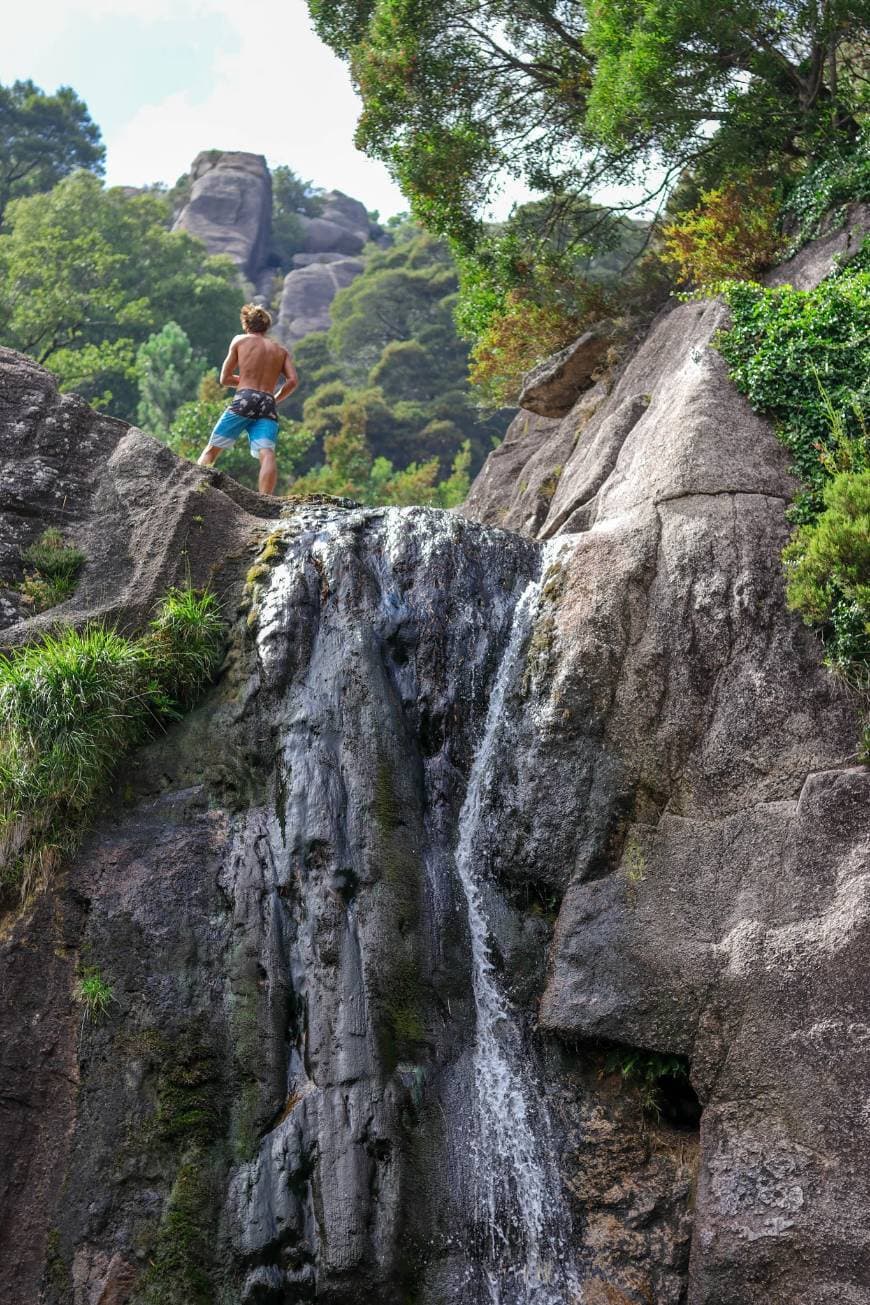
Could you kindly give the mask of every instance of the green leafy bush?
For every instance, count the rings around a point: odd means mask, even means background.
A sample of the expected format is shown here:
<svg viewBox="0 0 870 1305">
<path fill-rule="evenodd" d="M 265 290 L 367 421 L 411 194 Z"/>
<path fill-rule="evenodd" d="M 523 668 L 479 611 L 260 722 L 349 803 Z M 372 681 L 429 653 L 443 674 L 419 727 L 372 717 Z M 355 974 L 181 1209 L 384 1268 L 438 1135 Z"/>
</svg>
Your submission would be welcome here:
<svg viewBox="0 0 870 1305">
<path fill-rule="evenodd" d="M 74 847 L 88 814 L 121 757 L 163 719 L 171 718 L 193 701 L 213 673 L 222 650 L 222 624 L 214 595 L 175 589 L 168 594 L 145 636 L 134 640 L 99 625 L 47 635 L 38 643 L 14 650 L 0 662 L 0 891 L 25 895 L 44 881 L 64 853 Z"/>
<path fill-rule="evenodd" d="M 870 241 L 866 243 L 854 260 L 812 291 L 767 290 L 757 285 L 732 283 L 723 287 L 732 312 L 732 327 L 718 336 L 717 345 L 730 366 L 731 376 L 756 409 L 772 417 L 779 437 L 789 451 L 803 488 L 788 513 L 797 530 L 783 553 L 789 605 L 821 632 L 828 665 L 866 694 L 870 689 L 870 434 L 865 416 L 870 402 Z M 870 731 L 866 730 L 861 755 L 870 752 Z"/>
<path fill-rule="evenodd" d="M 783 219 L 786 230 L 791 233 L 790 252 L 795 252 L 819 233 L 824 219 L 830 216 L 836 221 L 846 204 L 857 201 L 870 201 L 870 127 L 866 126 L 858 140 L 838 139 L 817 162 L 808 167 L 792 185 L 783 207 Z"/>
<path fill-rule="evenodd" d="M 784 552 L 789 605 L 811 623 L 828 627 L 826 641 L 829 663 L 846 669 L 859 664 L 870 670 L 870 469 L 858 472 L 836 474 L 823 491 L 824 510 L 813 523 L 799 526 Z"/>
<path fill-rule="evenodd" d="M 718 336 L 717 346 L 729 365 L 731 377 L 756 409 L 769 415 L 775 420 L 777 433 L 792 455 L 796 473 L 806 488 L 791 513 L 795 522 L 812 521 L 822 508 L 822 489 L 832 473 L 827 462 L 844 439 L 859 445 L 867 441 L 860 416 L 870 397 L 870 269 L 870 253 L 867 249 L 838 274 L 806 293 L 788 287 L 770 290 L 749 282 L 723 286 L 732 314 L 733 326 Z"/>
<path fill-rule="evenodd" d="M 37 613 L 56 605 L 70 597 L 74 591 L 79 572 L 85 560 L 84 554 L 78 549 L 66 544 L 60 532 L 55 528 L 49 528 L 22 554 L 23 560 L 34 569 L 26 575 L 21 585 L 21 591 Z"/>
<path fill-rule="evenodd" d="M 775 261 L 783 245 L 779 227 L 779 208 L 772 188 L 753 182 L 730 182 L 726 186 L 702 193 L 699 205 L 664 227 L 665 261 L 677 264 L 679 283 L 704 286 L 726 279 L 751 279 Z"/>
</svg>

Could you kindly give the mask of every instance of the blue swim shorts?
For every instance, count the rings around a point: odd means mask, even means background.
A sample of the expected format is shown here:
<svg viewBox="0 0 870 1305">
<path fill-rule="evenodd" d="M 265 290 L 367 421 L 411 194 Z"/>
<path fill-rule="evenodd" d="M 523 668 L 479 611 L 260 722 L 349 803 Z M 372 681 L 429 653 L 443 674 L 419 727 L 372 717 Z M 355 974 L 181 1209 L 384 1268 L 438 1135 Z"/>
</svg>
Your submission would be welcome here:
<svg viewBox="0 0 870 1305">
<path fill-rule="evenodd" d="M 235 412 L 228 408 L 219 418 L 211 434 L 207 447 L 230 448 L 242 433 L 248 433 L 251 456 L 258 460 L 260 450 L 276 450 L 278 423 L 274 419 L 247 417 Z"/>
</svg>

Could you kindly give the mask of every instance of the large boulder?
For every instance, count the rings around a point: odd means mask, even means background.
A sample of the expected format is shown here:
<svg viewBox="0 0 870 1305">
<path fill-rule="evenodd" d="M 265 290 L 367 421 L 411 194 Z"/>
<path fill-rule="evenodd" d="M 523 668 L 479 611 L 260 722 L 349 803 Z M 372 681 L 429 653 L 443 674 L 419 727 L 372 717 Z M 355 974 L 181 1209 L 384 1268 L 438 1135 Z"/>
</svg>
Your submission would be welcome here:
<svg viewBox="0 0 870 1305">
<path fill-rule="evenodd" d="M 128 628 L 141 628 L 168 587 L 190 578 L 195 585 L 209 583 L 221 593 L 237 579 L 240 547 L 259 536 L 279 510 L 279 502 L 244 489 L 222 473 L 209 471 L 177 458 L 167 447 L 135 427 L 93 411 L 77 394 L 59 394 L 55 377 L 28 358 L 0 348 L 0 626 L 5 646 L 26 640 L 60 620 L 78 625 L 91 618 L 116 622 Z M 37 616 L 23 602 L 19 586 L 26 568 L 21 553 L 48 527 L 54 527 L 85 554 L 85 564 L 73 597 Z"/>
<path fill-rule="evenodd" d="M 371 231 L 371 223 L 364 204 L 340 191 L 333 190 L 326 193 L 323 197 L 322 217 L 351 231 L 361 234 L 367 239 Z"/>
<path fill-rule="evenodd" d="M 331 321 L 330 306 L 339 290 L 349 285 L 363 271 L 364 265 L 360 259 L 341 258 L 327 262 L 313 263 L 291 271 L 285 278 L 276 333 L 289 346 L 311 332 L 328 330 Z"/>
<path fill-rule="evenodd" d="M 614 324 L 606 320 L 597 323 L 578 338 L 556 354 L 546 359 L 525 376 L 518 404 L 523 409 L 549 418 L 566 416 L 574 406 L 580 394 L 591 385 L 606 355 L 614 336 Z"/>
<path fill-rule="evenodd" d="M 192 186 L 190 198 L 174 224 L 174 230 L 186 230 L 203 240 L 210 253 L 230 256 L 246 278 L 254 279 L 267 261 L 271 230 L 272 188 L 270 171 L 263 156 L 250 153 L 206 151 L 198 155 L 191 167 Z"/>
<path fill-rule="evenodd" d="M 367 235 L 324 217 L 310 217 L 302 215 L 298 218 L 303 228 L 305 248 L 304 252 L 314 254 L 329 252 L 350 255 L 360 254 L 366 242 Z"/>
<path fill-rule="evenodd" d="M 706 300 L 665 311 L 617 377 L 586 392 L 562 421 L 522 413 L 473 486 L 464 514 L 564 543 L 529 651 L 529 731 L 516 733 L 501 793 L 501 857 L 518 883 L 534 879 L 562 897 L 539 1024 L 575 1047 L 616 1043 L 653 1054 L 686 1056 L 703 1110 L 687 1297 L 689 1305 L 819 1305 L 866 1302 L 870 1270 L 870 1151 L 863 1122 L 870 1082 L 867 946 L 870 924 L 870 769 L 856 764 L 859 701 L 823 668 L 819 641 L 786 609 L 780 554 L 789 532 L 785 511 L 796 489 L 786 452 L 732 384 L 712 340 L 728 318 L 723 303 Z M 830 233 L 801 260 L 801 283 L 807 288 L 830 268 Z"/>
</svg>

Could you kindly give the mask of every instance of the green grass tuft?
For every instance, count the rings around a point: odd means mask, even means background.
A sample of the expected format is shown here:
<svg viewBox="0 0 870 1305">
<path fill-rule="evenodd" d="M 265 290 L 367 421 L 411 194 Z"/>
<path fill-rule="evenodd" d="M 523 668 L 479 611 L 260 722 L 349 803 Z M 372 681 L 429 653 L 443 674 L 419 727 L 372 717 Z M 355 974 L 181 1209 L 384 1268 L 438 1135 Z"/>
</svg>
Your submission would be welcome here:
<svg viewBox="0 0 870 1305">
<path fill-rule="evenodd" d="M 85 1017 L 97 1022 L 107 1017 L 110 1004 L 115 1000 L 111 986 L 104 980 L 96 967 L 85 967 L 76 984 L 76 997 L 83 1004 Z"/>
<path fill-rule="evenodd" d="M 57 605 L 71 596 L 75 589 L 77 577 L 85 559 L 84 554 L 76 548 L 66 544 L 60 532 L 53 527 L 44 532 L 38 540 L 22 553 L 23 560 L 34 569 L 22 580 L 21 591 L 36 611 L 40 612 Z"/>
<path fill-rule="evenodd" d="M 108 781 L 120 757 L 145 738 L 157 722 L 176 717 L 197 698 L 216 669 L 222 652 L 222 624 L 214 595 L 174 589 L 166 596 L 145 636 L 132 640 L 102 626 L 64 630 L 0 658 L 0 893 L 16 891 L 24 896 L 45 880 L 61 857 L 74 847 L 95 800 Z"/>
</svg>

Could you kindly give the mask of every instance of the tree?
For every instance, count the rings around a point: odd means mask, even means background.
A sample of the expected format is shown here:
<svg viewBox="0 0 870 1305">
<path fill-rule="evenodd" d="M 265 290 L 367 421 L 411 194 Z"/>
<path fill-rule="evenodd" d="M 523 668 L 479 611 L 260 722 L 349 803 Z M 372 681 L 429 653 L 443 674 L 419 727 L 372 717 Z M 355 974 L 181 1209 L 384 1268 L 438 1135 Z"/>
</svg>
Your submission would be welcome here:
<svg viewBox="0 0 870 1305">
<path fill-rule="evenodd" d="M 210 257 L 201 242 L 184 232 L 170 232 L 166 225 L 168 209 L 166 198 L 152 193 L 129 196 L 118 190 L 105 190 L 97 177 L 81 171 L 61 181 L 50 193 L 14 200 L 7 209 L 7 231 L 0 236 L 0 343 L 30 354 L 57 374 L 63 389 L 76 389 L 90 400 L 108 405 L 114 414 L 133 421 L 138 400 L 135 361 L 137 346 L 169 320 L 175 321 L 210 365 L 217 365 L 237 324 L 239 292 L 236 269 L 229 259 Z"/>
<path fill-rule="evenodd" d="M 678 6 L 663 0 L 593 0 L 586 43 L 597 61 L 586 119 L 596 133 L 616 149 L 639 146 L 679 165 L 724 151 L 730 161 L 770 163 L 779 153 L 801 158 L 818 146 L 818 136 L 857 131 L 849 79 L 842 76 L 850 40 L 870 32 L 870 11 L 865 0 L 742 0 L 724 5 L 711 5 L 705 0 L 684 0 Z M 709 129 L 714 123 L 719 129 L 711 142 Z"/>
<path fill-rule="evenodd" d="M 0 86 L 0 224 L 8 202 L 13 198 L 49 190 L 66 175 L 79 168 L 87 169 L 102 174 L 105 153 L 99 129 L 92 121 L 86 106 L 70 87 L 60 87 L 53 96 L 45 94 L 31 80 Z"/>
<path fill-rule="evenodd" d="M 820 138 L 853 129 L 856 97 L 867 84 L 854 73 L 870 24 L 867 0 L 744 0 L 718 5 L 705 0 L 589 0 L 585 5 L 566 0 L 322 0 L 308 0 L 319 34 L 349 63 L 364 104 L 357 135 L 359 146 L 388 164 L 423 221 L 468 251 L 482 236 L 481 216 L 505 172 L 521 179 L 532 189 L 551 196 L 588 192 L 603 182 L 624 182 L 642 176 L 653 158 L 666 166 L 663 191 L 684 168 L 717 160 L 721 168 L 737 156 L 780 167 L 784 158 L 805 156 L 818 148 Z M 713 171 L 703 179 L 709 187 L 724 179 Z"/>
<path fill-rule="evenodd" d="M 468 348 L 458 336 L 454 319 L 458 271 L 446 245 L 410 223 L 397 229 L 394 246 L 369 254 L 363 274 L 337 295 L 332 305 L 333 323 L 328 333 L 317 333 L 300 342 L 295 351 L 302 383 L 286 408 L 320 441 L 339 434 L 351 409 L 362 422 L 372 458 L 385 457 L 393 466 L 424 465 L 436 457 L 440 474 L 447 476 L 456 455 L 466 441 L 470 442 L 472 465 L 479 468 L 493 441 L 504 435 L 508 414 L 483 415 L 476 406 L 467 382 Z"/>
<path fill-rule="evenodd" d="M 272 217 L 271 258 L 275 265 L 285 269 L 289 268 L 292 256 L 304 248 L 304 230 L 298 215 L 317 216 L 323 207 L 320 192 L 311 182 L 304 181 L 290 168 L 282 165 L 272 169 Z"/>
<path fill-rule="evenodd" d="M 195 353 L 187 335 L 177 323 L 170 321 L 160 331 L 149 336 L 137 351 L 135 367 L 140 397 L 137 413 L 138 423 L 151 433 L 160 436 L 167 432 L 179 407 L 194 395 L 206 368 L 204 359 Z"/>
</svg>

